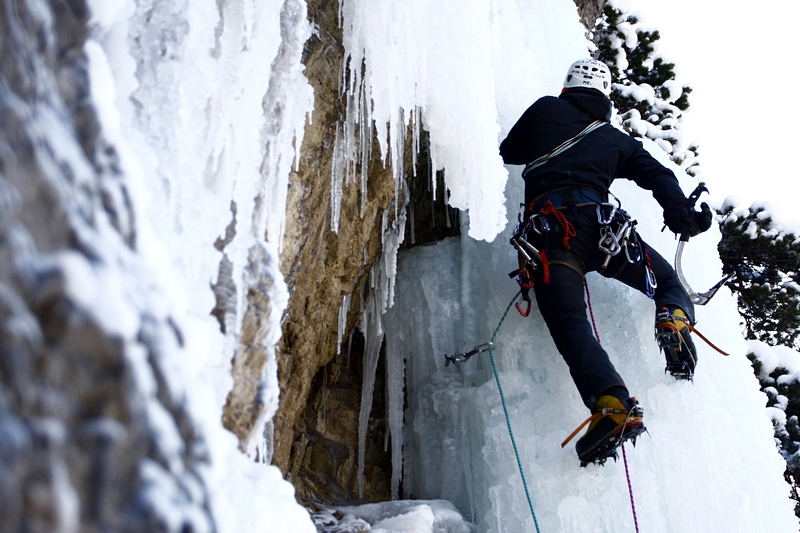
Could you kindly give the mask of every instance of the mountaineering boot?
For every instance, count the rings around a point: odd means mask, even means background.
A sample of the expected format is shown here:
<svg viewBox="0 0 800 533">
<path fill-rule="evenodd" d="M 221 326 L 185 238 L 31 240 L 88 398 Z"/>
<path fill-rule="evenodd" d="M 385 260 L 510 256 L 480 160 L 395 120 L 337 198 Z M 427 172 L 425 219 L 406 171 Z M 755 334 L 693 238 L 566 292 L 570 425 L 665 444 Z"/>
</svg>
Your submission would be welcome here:
<svg viewBox="0 0 800 533">
<path fill-rule="evenodd" d="M 590 463 L 603 464 L 609 458 L 617 458 L 616 450 L 625 441 L 632 440 L 634 444 L 637 437 L 646 430 L 643 421 L 643 410 L 635 398 L 623 400 L 611 395 L 603 395 L 597 401 L 591 417 L 588 430 L 576 443 L 576 449 L 583 468 Z"/>
<path fill-rule="evenodd" d="M 689 321 L 684 311 L 679 308 L 670 309 L 663 306 L 656 314 L 655 327 L 655 337 L 659 347 L 663 352 L 666 359 L 666 365 L 665 372 L 669 372 L 672 376 L 679 380 L 692 380 L 697 361 L 697 351 L 690 334 Z"/>
</svg>

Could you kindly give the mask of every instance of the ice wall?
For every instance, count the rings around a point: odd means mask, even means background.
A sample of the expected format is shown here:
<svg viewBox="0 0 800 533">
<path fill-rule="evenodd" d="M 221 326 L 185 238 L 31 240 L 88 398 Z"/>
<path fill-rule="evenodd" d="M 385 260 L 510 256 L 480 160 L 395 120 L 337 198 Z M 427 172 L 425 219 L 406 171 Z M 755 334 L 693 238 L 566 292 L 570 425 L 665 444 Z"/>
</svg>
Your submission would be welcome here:
<svg viewBox="0 0 800 533">
<path fill-rule="evenodd" d="M 699 330 L 732 353 L 725 358 L 698 340 L 700 362 L 694 383 L 679 383 L 663 373 L 664 361 L 653 339 L 653 303 L 642 294 L 593 274 L 588 279 L 600 339 L 644 409 L 649 435 L 642 436 L 636 448 L 627 447 L 638 522 L 642 531 L 794 531 L 798 526 L 782 475 L 784 464 L 774 445 L 766 404 L 745 354 L 735 302 L 724 290 L 697 312 Z M 516 464 L 497 388 L 485 353 L 457 367 L 444 368 L 445 352 L 463 351 L 488 340 L 518 287 L 505 274 L 516 267 L 516 254 L 507 242 L 522 194 L 520 168 L 509 168 L 505 207 L 511 221 L 493 243 L 477 241 L 470 225 L 470 236 L 411 251 L 400 258 L 395 304 L 386 317 L 387 358 L 405 358 L 408 387 L 405 434 L 403 490 L 418 498 L 448 498 L 483 531 L 534 531 L 534 526 Z M 535 307 L 525 320 L 512 310 L 496 341 L 495 354 L 526 476 L 542 531 L 634 531 L 633 516 L 622 462 L 581 469 L 572 444 L 562 450 L 559 444 L 588 414 Z M 492 3 L 494 31 L 503 38 L 493 41 L 492 69 L 483 73 L 492 87 L 501 129 L 495 147 L 525 108 L 539 96 L 558 92 L 565 66 L 588 51 L 572 7 L 552 2 L 545 6 L 503 1 Z M 661 210 L 650 195 L 629 183 L 619 183 L 612 189 L 639 224 L 641 236 L 671 261 L 676 244 L 671 235 L 661 233 Z M 690 282 L 705 291 L 722 276 L 715 246 L 720 234 L 715 229 L 690 241 L 683 263 Z M 647 147 L 666 165 L 669 158 L 651 141 Z M 684 175 L 682 185 L 687 194 L 697 183 Z M 475 224 L 476 212 L 470 209 L 469 224 Z"/>
<path fill-rule="evenodd" d="M 747 359 L 733 297 L 722 292 L 708 305 L 698 309 L 698 329 L 732 353 L 726 358 L 698 341 L 700 362 L 694 383 L 679 383 L 663 373 L 664 361 L 652 337 L 653 303 L 639 293 L 593 274 L 588 279 L 601 341 L 632 391 L 643 404 L 649 434 L 640 438 L 636 447 L 627 447 L 638 520 L 642 531 L 790 531 L 798 528 L 782 473 L 785 464 L 776 450 L 763 396 Z M 516 259 L 503 238 L 490 245 L 465 238 L 410 252 L 401 258 L 395 307 L 387 314 L 388 357 L 406 357 L 409 398 L 406 433 L 404 490 L 418 497 L 442 497 L 451 500 L 484 531 L 533 531 L 534 527 L 514 457 L 499 396 L 487 354 L 481 354 L 456 368 L 444 368 L 444 352 L 465 351 L 489 339 L 517 288 L 504 274 L 514 268 Z M 498 335 L 494 354 L 541 531 L 635 530 L 622 461 L 581 469 L 572 444 L 562 450 L 559 444 L 588 414 L 535 307 L 527 319 L 512 310 Z M 642 235 L 668 258 L 674 253 L 674 242 L 657 232 L 660 224 L 649 195 L 627 186 L 615 190 L 639 221 Z M 714 247 L 718 234 L 713 233 L 691 240 L 684 263 L 691 282 L 706 289 L 721 270 Z"/>
</svg>

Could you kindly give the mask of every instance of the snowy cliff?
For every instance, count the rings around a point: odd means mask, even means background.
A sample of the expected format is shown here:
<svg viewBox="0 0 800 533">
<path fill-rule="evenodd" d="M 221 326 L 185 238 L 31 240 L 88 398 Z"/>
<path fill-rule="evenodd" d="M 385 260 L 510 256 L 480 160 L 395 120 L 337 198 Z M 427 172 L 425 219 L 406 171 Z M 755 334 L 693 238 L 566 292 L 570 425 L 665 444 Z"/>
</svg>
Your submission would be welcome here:
<svg viewBox="0 0 800 533">
<path fill-rule="evenodd" d="M 698 328 L 732 352 L 727 359 L 703 347 L 695 383 L 671 382 L 652 339 L 650 301 L 594 276 L 589 282 L 599 334 L 645 409 L 649 432 L 629 454 L 636 519 L 620 464 L 580 470 L 572 450 L 557 445 L 585 414 L 539 317 L 507 316 L 494 352 L 537 521 L 535 525 L 514 459 L 494 375 L 485 356 L 445 369 L 443 355 L 487 341 L 517 289 L 505 274 L 515 264 L 507 239 L 520 197 L 519 169 L 503 168 L 495 147 L 513 122 L 536 97 L 558 91 L 565 64 L 588 53 L 576 6 L 571 1 L 471 0 L 458 2 L 331 0 L 84 0 L 3 0 L 0 14 L 0 395 L 0 529 L 4 531 L 315 531 L 306 506 L 403 497 L 420 501 L 339 508 L 339 531 L 554 531 L 641 529 L 648 531 L 797 531 L 769 421 L 738 330 L 735 304 L 726 293 L 698 312 Z M 659 232 L 660 220 L 653 199 L 621 183 L 615 191 L 653 244 L 669 258 L 675 243 Z M 719 277 L 714 232 L 692 241 L 689 277 L 704 289 Z M 436 238 L 451 235 L 432 246 L 413 246 Z"/>
</svg>

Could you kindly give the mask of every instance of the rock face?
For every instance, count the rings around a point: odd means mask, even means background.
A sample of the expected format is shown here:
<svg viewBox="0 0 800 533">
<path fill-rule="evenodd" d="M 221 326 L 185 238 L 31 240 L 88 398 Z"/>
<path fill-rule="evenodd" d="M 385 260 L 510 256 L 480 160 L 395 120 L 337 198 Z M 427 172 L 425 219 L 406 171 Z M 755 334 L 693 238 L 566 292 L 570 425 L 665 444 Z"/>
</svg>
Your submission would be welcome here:
<svg viewBox="0 0 800 533">
<path fill-rule="evenodd" d="M 341 204 L 341 222 L 338 234 L 331 230 L 331 179 L 336 128 L 345 118 L 344 100 L 339 94 L 339 80 L 343 51 L 338 23 L 338 0 L 320 0 L 309 3 L 309 15 L 318 29 L 306 45 L 304 60 L 306 75 L 314 88 L 315 102 L 313 117 L 305 132 L 298 172 L 291 176 L 287 212 L 287 226 L 280 269 L 287 277 L 291 295 L 278 356 L 281 396 L 279 409 L 275 419 L 275 446 L 273 462 L 292 478 L 298 490 L 316 476 L 331 481 L 332 491 L 344 486 L 347 497 L 352 498 L 352 480 L 345 481 L 341 476 L 353 478 L 352 440 L 358 433 L 353 430 L 353 411 L 357 425 L 358 390 L 353 368 L 334 364 L 336 370 L 329 370 L 332 388 L 323 392 L 324 374 L 319 373 L 336 358 L 338 339 L 338 318 L 345 294 L 358 294 L 367 274 L 381 253 L 383 213 L 394 203 L 394 182 L 391 171 L 376 158 L 371 161 L 369 185 L 365 192 L 354 184 L 344 187 Z M 317 412 L 321 421 L 328 417 L 345 426 L 333 440 L 318 430 Z M 344 381 L 356 386 L 339 395 L 337 384 L 341 376 Z M 363 218 L 359 213 L 362 193 L 367 195 Z M 357 318 L 354 311 L 348 319 L 351 330 Z M 312 390 L 316 378 L 317 393 Z M 325 463 L 329 467 L 317 471 Z"/>
<path fill-rule="evenodd" d="M 369 178 L 366 192 L 354 183 L 343 188 L 339 229 L 336 233 L 331 230 L 331 169 L 336 132 L 345 119 L 345 98 L 340 95 L 339 82 L 344 51 L 338 20 L 338 0 L 310 0 L 309 17 L 317 31 L 307 43 L 303 61 L 307 76 L 316 91 L 312 123 L 307 127 L 301 151 L 300 171 L 291 177 L 286 229 L 280 270 L 286 274 L 292 291 L 278 358 L 282 400 L 275 421 L 275 448 L 273 461 L 291 478 L 301 500 L 340 502 L 358 499 L 357 462 L 357 440 L 365 339 L 356 326 L 362 311 L 360 305 L 369 293 L 369 270 L 381 258 L 385 214 L 391 224 L 397 208 L 392 170 L 381 161 L 376 139 L 369 166 Z M 445 207 L 441 193 L 434 203 L 429 192 L 430 172 L 424 144 L 413 173 L 411 147 L 406 146 L 405 163 L 410 215 L 404 247 L 434 240 L 459 233 L 458 214 Z M 384 372 L 379 366 L 366 453 L 364 497 L 372 501 L 389 499 L 391 459 L 383 448 L 385 430 L 382 377 Z M 343 344 L 339 346 L 339 316 L 345 295 L 353 296 L 343 333 Z M 361 210 L 362 195 L 366 195 L 365 207 Z M 438 190 L 445 190 L 440 178 Z"/>
<path fill-rule="evenodd" d="M 574 0 L 577 6 L 581 22 L 585 27 L 589 29 L 593 28 L 598 18 L 602 15 L 602 11 L 606 0 Z"/>
</svg>

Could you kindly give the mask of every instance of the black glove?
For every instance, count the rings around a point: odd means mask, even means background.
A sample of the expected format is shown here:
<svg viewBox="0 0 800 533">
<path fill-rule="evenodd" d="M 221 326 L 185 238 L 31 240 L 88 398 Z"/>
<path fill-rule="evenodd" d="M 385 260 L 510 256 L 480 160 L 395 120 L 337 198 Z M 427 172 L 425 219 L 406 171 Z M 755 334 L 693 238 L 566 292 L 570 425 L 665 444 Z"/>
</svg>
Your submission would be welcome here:
<svg viewBox="0 0 800 533">
<path fill-rule="evenodd" d="M 707 203 L 702 202 L 700 212 L 696 211 L 687 204 L 687 200 L 679 198 L 671 201 L 664 210 L 664 222 L 671 231 L 677 234 L 692 237 L 704 232 L 710 228 L 713 219 L 713 215 L 711 210 Z"/>
</svg>

